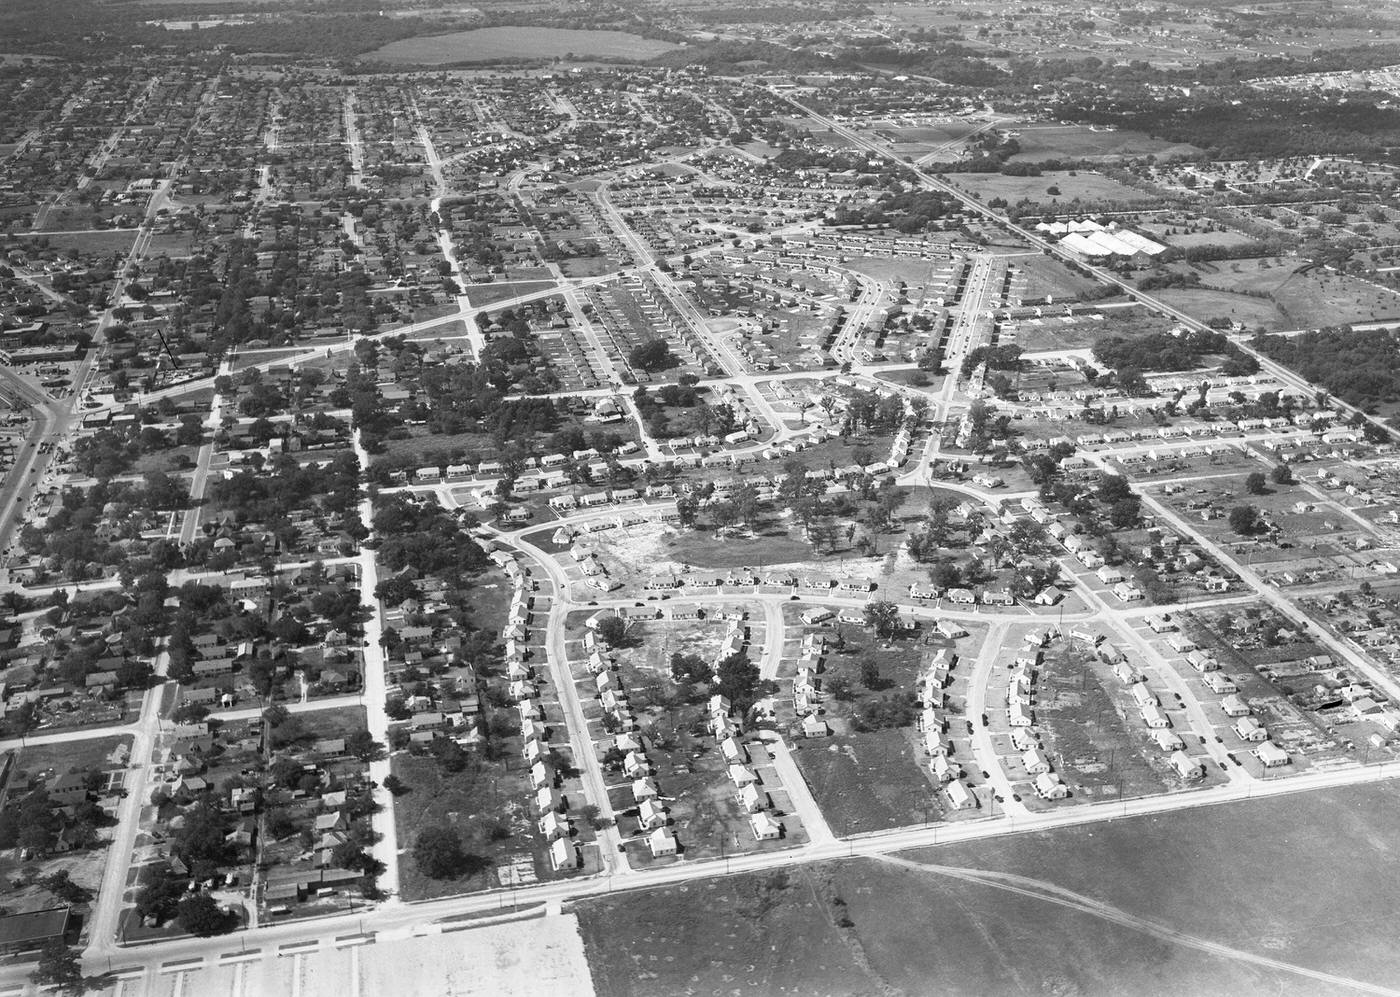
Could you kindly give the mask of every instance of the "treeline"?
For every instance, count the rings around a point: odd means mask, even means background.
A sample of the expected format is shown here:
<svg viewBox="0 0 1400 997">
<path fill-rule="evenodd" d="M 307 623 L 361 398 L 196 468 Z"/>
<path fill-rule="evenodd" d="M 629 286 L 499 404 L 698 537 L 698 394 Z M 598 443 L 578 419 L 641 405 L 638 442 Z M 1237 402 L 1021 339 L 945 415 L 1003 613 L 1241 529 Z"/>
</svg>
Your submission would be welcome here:
<svg viewBox="0 0 1400 997">
<path fill-rule="evenodd" d="M 1263 336 L 1255 338 L 1252 345 L 1267 356 L 1285 365 L 1342 400 L 1363 409 L 1370 409 L 1382 402 L 1393 402 L 1400 397 L 1400 348 L 1394 330 L 1354 330 L 1347 326 L 1326 328 L 1293 336 Z"/>
<path fill-rule="evenodd" d="M 1100 364 L 1117 370 L 1162 371 L 1188 370 L 1199 366 L 1202 355 L 1226 353 L 1230 344 L 1224 333 L 1192 331 L 1178 335 L 1170 333 L 1152 333 L 1140 336 L 1128 337 L 1114 335 L 1101 338 L 1093 345 L 1093 355 Z"/>
<path fill-rule="evenodd" d="M 1109 100 L 1067 101 L 1055 107 L 1055 116 L 1090 124 L 1141 131 L 1167 142 L 1193 144 L 1206 150 L 1213 159 L 1262 159 L 1314 155 L 1352 154 L 1375 158 L 1393 158 L 1392 149 L 1400 146 L 1400 111 L 1350 96 L 1345 103 L 1302 94 L 1274 98 L 1252 90 L 1245 94 L 1228 91 L 1189 97 L 1147 93 Z"/>
</svg>

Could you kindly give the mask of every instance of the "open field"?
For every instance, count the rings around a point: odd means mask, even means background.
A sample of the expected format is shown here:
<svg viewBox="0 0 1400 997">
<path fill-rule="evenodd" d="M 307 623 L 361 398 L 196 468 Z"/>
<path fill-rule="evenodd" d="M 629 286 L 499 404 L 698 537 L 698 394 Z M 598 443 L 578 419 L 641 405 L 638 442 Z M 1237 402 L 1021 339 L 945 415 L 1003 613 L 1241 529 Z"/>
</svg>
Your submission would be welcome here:
<svg viewBox="0 0 1400 997">
<path fill-rule="evenodd" d="M 816 993 L 1167 995 L 1334 994 L 1343 988 L 1281 970 L 1178 946 L 1162 934 L 989 885 L 920 873 L 916 865 L 859 860 L 707 882 L 581 905 L 581 927 L 600 997 L 647 994 Z M 944 866 L 1015 874 L 1080 893 L 1138 918 L 1248 953 L 1383 986 L 1400 975 L 1400 957 L 1384 931 L 1374 930 L 1373 912 L 1393 909 L 1400 900 L 1400 852 L 1394 826 L 1394 787 L 1384 786 L 1322 791 L 1076 828 L 927 849 L 899 857 Z M 1355 859 L 1339 868 L 1337 854 Z M 1287 825 L 1288 835 L 1264 830 Z"/>
<path fill-rule="evenodd" d="M 1357 279 L 1320 270 L 1299 273 L 1295 265 L 1260 266 L 1258 261 L 1238 261 L 1201 267 L 1202 280 L 1207 285 L 1221 289 L 1258 292 L 1268 295 L 1280 313 L 1274 328 L 1315 328 L 1320 326 L 1374 321 L 1400 316 L 1400 295 Z"/>
<path fill-rule="evenodd" d="M 34 236 L 39 243 L 59 250 L 70 249 L 101 255 L 116 253 L 125 253 L 131 249 L 136 233 L 136 229 L 113 229 L 109 230 L 75 231 L 47 231 Z"/>
<path fill-rule="evenodd" d="M 891 729 L 816 741 L 799 741 L 792 754 L 832 830 L 840 836 L 940 820 L 943 812 L 929 778 L 925 776 L 904 729 Z"/>
<path fill-rule="evenodd" d="M 365 55 L 366 60 L 413 64 L 439 64 L 507 59 L 540 59 L 575 55 L 607 58 L 648 59 L 674 49 L 676 45 L 623 32 L 561 29 L 542 27 L 491 27 L 481 29 L 405 39 L 391 43 Z"/>
<path fill-rule="evenodd" d="M 1093 158 L 1152 154 L 1161 159 L 1192 155 L 1201 151 L 1188 144 L 1173 144 L 1136 131 L 1101 130 L 1079 125 L 1024 125 L 1016 128 L 1016 141 L 1021 145 L 1021 152 L 1010 158 L 1012 162 L 1031 162 L 1055 159 Z"/>
<path fill-rule="evenodd" d="M 19 750 L 15 770 L 37 775 L 44 772 L 65 773 L 71 770 L 125 768 L 132 741 L 130 734 L 43 745 L 30 745 Z"/>
<path fill-rule="evenodd" d="M 468 285 L 465 289 L 466 294 L 473 307 L 485 307 L 521 295 L 545 290 L 553 286 L 554 281 L 518 281 Z"/>
<path fill-rule="evenodd" d="M 979 194 L 984 202 L 1000 197 L 1013 204 L 1024 198 L 1043 203 L 1051 201 L 1067 202 L 1077 199 L 1087 202 L 1112 202 L 1122 204 L 1140 204 L 1154 201 L 1153 197 L 1095 173 L 1079 171 L 1075 176 L 1068 173 L 1046 173 L 1040 176 L 1017 177 L 991 173 L 951 173 L 946 176 L 949 182 L 967 191 Z M 1061 193 L 1056 195 L 1047 192 L 1050 187 L 1056 187 Z"/>
</svg>

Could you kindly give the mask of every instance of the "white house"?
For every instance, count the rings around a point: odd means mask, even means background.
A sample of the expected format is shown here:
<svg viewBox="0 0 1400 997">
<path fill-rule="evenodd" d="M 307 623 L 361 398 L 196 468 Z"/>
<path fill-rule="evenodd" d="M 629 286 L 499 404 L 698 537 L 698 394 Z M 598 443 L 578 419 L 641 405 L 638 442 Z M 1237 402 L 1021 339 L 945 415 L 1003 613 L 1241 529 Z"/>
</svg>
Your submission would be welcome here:
<svg viewBox="0 0 1400 997">
<path fill-rule="evenodd" d="M 1268 731 L 1251 716 L 1244 716 L 1234 724 L 1233 728 L 1239 737 L 1248 742 L 1266 742 L 1269 738 Z"/>
<path fill-rule="evenodd" d="M 1170 757 L 1170 762 L 1172 766 L 1183 779 L 1195 780 L 1204 777 L 1204 767 L 1201 763 L 1187 755 L 1183 750 L 1176 750 Z"/>
<path fill-rule="evenodd" d="M 1184 748 L 1184 742 L 1175 732 L 1162 728 L 1151 731 L 1151 737 L 1162 751 L 1176 751 Z"/>
<path fill-rule="evenodd" d="M 1227 695 L 1222 701 L 1221 706 L 1227 717 L 1236 718 L 1248 716 L 1252 713 L 1251 708 L 1236 694 Z"/>
<path fill-rule="evenodd" d="M 960 810 L 975 808 L 977 804 L 976 798 L 961 781 L 951 781 L 944 790 L 946 798 L 953 809 Z"/>
<path fill-rule="evenodd" d="M 1050 772 L 1044 772 L 1037 776 L 1034 783 L 1036 794 L 1043 799 L 1052 800 L 1065 799 L 1068 795 L 1068 790 L 1057 774 Z"/>
<path fill-rule="evenodd" d="M 751 828 L 756 839 L 760 841 L 769 840 L 775 840 L 781 837 L 783 829 L 781 824 L 768 813 L 760 811 L 751 815 L 749 821 Z"/>
<path fill-rule="evenodd" d="M 647 836 L 648 847 L 653 857 L 671 856 L 677 853 L 678 845 L 677 840 L 668 828 L 660 827 Z"/>
<path fill-rule="evenodd" d="M 1290 759 L 1287 751 L 1270 741 L 1265 740 L 1252 752 L 1265 768 L 1277 767 L 1289 764 Z"/>
<path fill-rule="evenodd" d="M 1140 712 L 1147 726 L 1152 729 L 1166 728 L 1170 726 L 1170 721 L 1157 704 L 1147 704 L 1141 708 Z"/>
<path fill-rule="evenodd" d="M 732 764 L 728 766 L 728 774 L 733 784 L 737 787 L 742 787 L 754 784 L 758 781 L 757 775 L 744 765 L 736 764 Z"/>
<path fill-rule="evenodd" d="M 1022 762 L 1028 773 L 1034 775 L 1051 772 L 1052 767 L 1050 762 L 1038 746 L 1029 749 L 1022 756 Z"/>
<path fill-rule="evenodd" d="M 555 839 L 550 847 L 550 858 L 554 872 L 576 868 L 578 863 L 576 846 L 568 839 L 562 837 Z"/>
</svg>

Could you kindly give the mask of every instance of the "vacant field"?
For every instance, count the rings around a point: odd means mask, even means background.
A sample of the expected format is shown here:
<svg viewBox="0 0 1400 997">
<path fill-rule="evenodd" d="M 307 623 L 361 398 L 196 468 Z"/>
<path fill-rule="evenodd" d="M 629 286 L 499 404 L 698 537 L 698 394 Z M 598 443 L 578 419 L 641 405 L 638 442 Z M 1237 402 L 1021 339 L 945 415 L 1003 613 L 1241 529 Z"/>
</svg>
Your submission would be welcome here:
<svg viewBox="0 0 1400 997">
<path fill-rule="evenodd" d="M 498 282 L 487 284 L 474 284 L 465 286 L 465 292 L 473 307 L 485 307 L 519 296 L 546 290 L 554 286 L 554 281 L 519 281 L 515 282 Z"/>
<path fill-rule="evenodd" d="M 1021 269 L 1025 276 L 1026 282 L 1024 297 L 1032 300 L 1049 295 L 1056 301 L 1071 299 L 1096 286 L 1097 281 L 1071 271 L 1061 262 L 1050 257 L 1036 256 L 1012 261 L 1012 266 Z"/>
<path fill-rule="evenodd" d="M 1046 173 L 1041 176 L 1020 177 L 997 174 L 948 174 L 948 180 L 962 189 L 979 194 L 984 202 L 1000 197 L 1014 204 L 1023 198 L 1038 202 L 1059 201 L 1063 203 L 1077 199 L 1088 202 L 1113 202 L 1123 204 L 1137 204 L 1155 201 L 1153 197 L 1095 173 L 1079 171 L 1076 176 L 1065 173 Z M 1047 192 L 1050 187 L 1056 187 L 1060 192 L 1057 196 Z"/>
<path fill-rule="evenodd" d="M 1199 320 L 1221 317 L 1245 323 L 1250 328 L 1263 327 L 1270 330 L 1284 328 L 1289 320 L 1274 302 L 1232 293 L 1202 288 L 1188 289 L 1167 289 L 1153 292 L 1153 296 Z"/>
<path fill-rule="evenodd" d="M 15 764 L 17 771 L 35 775 L 46 772 L 61 773 L 78 770 L 125 768 L 133 739 L 129 734 L 44 745 L 28 745 L 20 750 Z"/>
<path fill-rule="evenodd" d="M 47 231 L 37 236 L 35 241 L 58 250 L 75 249 L 81 252 L 102 255 L 127 252 L 131 249 L 136 233 L 136 229 L 115 229 L 111 230 L 59 232 L 55 231 Z"/>
<path fill-rule="evenodd" d="M 1128 927 L 1071 907 L 897 863 L 858 860 L 711 881 L 580 905 L 581 928 L 599 997 L 666 994 L 959 994 L 1194 995 L 1329 995 L 1349 990 L 1344 986 L 1177 945 L 1153 927 Z M 1394 787 L 1381 786 L 1320 791 L 1069 829 L 925 849 L 899 857 L 941 866 L 1015 874 L 1072 891 L 1144 920 L 1255 955 L 1380 986 L 1400 977 L 1400 956 L 1377 914 L 1400 906 L 1400 841 L 1394 828 Z"/>
<path fill-rule="evenodd" d="M 832 831 L 841 836 L 940 820 L 943 813 L 932 784 L 924 774 L 903 730 L 895 729 L 863 733 L 856 733 L 823 741 L 799 741 L 792 753 Z"/>
<path fill-rule="evenodd" d="M 439 64 L 507 59 L 537 59 L 571 56 L 647 60 L 679 46 L 623 32 L 582 30 L 535 27 L 493 27 L 396 41 L 365 55 L 366 60 L 413 64 Z"/>
<path fill-rule="evenodd" d="M 1058 643 L 1044 657 L 1039 682 L 1037 717 L 1047 755 L 1056 761 L 1056 770 L 1077 796 L 1090 802 L 1096 798 L 1145 795 L 1162 792 L 1166 786 L 1161 776 L 1148 764 L 1142 752 L 1146 743 L 1145 728 L 1136 725 L 1137 737 L 1130 735 L 1130 723 L 1114 709 L 1114 692 L 1121 693 L 1123 687 L 1109 673 L 1108 668 L 1080 647 Z"/>
<path fill-rule="evenodd" d="M 1016 140 L 1021 146 L 1021 153 L 1011 157 L 1011 161 L 1040 161 L 1050 159 L 1093 158 L 1153 154 L 1160 158 L 1191 155 L 1201 151 L 1190 145 L 1169 143 L 1135 131 L 1100 130 L 1078 125 L 1032 125 L 1018 127 Z"/>
<path fill-rule="evenodd" d="M 1023 320 L 1015 324 L 1015 343 L 1028 353 L 1089 348 L 1099 339 L 1108 335 L 1129 336 L 1168 331 L 1173 324 L 1170 320 L 1140 308 L 1122 308 L 1096 315 L 1066 320 L 1065 316 L 1049 315 L 1043 318 Z"/>
</svg>

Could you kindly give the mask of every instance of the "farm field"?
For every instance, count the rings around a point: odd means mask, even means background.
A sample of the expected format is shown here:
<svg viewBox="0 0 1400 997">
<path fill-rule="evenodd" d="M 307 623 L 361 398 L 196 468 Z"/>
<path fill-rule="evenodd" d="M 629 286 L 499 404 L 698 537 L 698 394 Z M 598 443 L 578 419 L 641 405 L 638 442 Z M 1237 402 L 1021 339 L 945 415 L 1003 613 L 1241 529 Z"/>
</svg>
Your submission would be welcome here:
<svg viewBox="0 0 1400 997">
<path fill-rule="evenodd" d="M 617 58 L 648 59 L 672 50 L 676 45 L 623 32 L 530 27 L 492 27 L 439 35 L 423 36 L 397 41 L 366 54 L 366 60 L 412 64 L 438 64 L 520 58 L 551 58 L 569 55 Z"/>
<path fill-rule="evenodd" d="M 1393 826 L 1394 788 L 1381 786 L 1329 790 L 1076 828 L 921 850 L 886 860 L 856 860 L 718 880 L 582 904 L 579 919 L 599 997 L 660 994 L 797 993 L 1018 994 L 1044 993 L 1170 995 L 1331 994 L 1338 985 L 1179 946 L 1154 931 L 1120 925 L 1061 904 L 918 869 L 919 863 L 1029 877 L 1015 887 L 1054 885 L 1172 930 L 1286 963 L 1382 986 L 1400 974 L 1400 955 L 1383 935 L 1355 930 L 1362 910 L 1391 910 L 1400 899 L 1400 855 Z M 1294 834 L 1259 833 L 1286 823 Z M 1339 871 L 1337 853 L 1358 858 Z"/>
</svg>

